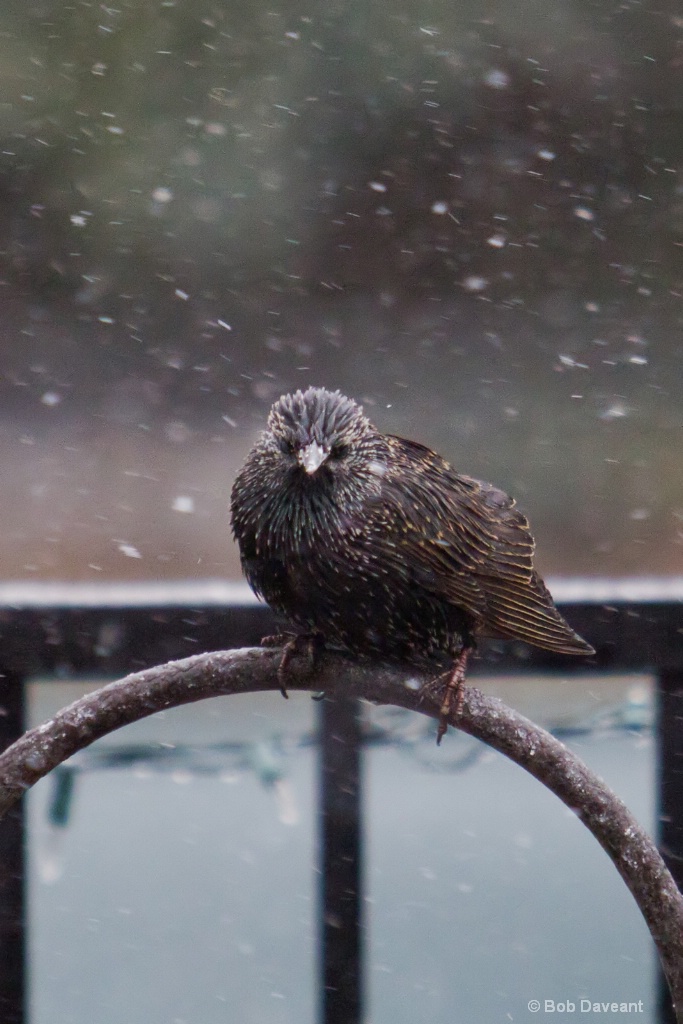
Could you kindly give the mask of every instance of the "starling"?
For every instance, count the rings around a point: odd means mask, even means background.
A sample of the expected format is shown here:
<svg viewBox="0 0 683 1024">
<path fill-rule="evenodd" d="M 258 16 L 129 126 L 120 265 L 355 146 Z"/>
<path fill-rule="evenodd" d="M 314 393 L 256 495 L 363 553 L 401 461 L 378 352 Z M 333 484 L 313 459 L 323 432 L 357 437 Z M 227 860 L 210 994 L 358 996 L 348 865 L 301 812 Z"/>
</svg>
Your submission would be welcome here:
<svg viewBox="0 0 683 1024">
<path fill-rule="evenodd" d="M 250 452 L 232 487 L 231 525 L 240 550 L 242 568 L 252 589 L 308 636 L 341 646 L 354 654 L 421 667 L 447 663 L 449 667 L 443 692 L 438 739 L 442 737 L 453 701 L 457 704 L 469 656 L 481 636 L 520 640 L 559 653 L 589 655 L 595 652 L 563 619 L 533 564 L 534 543 L 527 520 L 507 494 L 492 485 L 458 474 L 444 459 L 420 443 L 381 433 L 365 416 L 359 404 L 337 392 L 313 388 L 282 396 L 271 408 L 266 428 Z"/>
</svg>

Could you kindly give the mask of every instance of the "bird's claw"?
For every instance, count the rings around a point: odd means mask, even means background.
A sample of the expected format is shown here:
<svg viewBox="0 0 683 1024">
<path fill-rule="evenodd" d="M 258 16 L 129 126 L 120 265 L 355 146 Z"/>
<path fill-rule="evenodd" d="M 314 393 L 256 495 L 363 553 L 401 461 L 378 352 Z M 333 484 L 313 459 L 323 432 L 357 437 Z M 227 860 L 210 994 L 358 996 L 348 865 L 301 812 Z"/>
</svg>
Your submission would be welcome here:
<svg viewBox="0 0 683 1024">
<path fill-rule="evenodd" d="M 265 637 L 261 641 L 261 646 L 273 647 L 283 645 L 283 653 L 277 671 L 277 677 L 281 694 L 284 698 L 288 700 L 287 683 L 287 673 L 291 661 L 300 654 L 305 654 L 309 660 L 310 673 L 314 670 L 316 658 L 324 643 L 322 635 L 318 633 L 312 632 L 300 634 L 283 633 Z"/>
<path fill-rule="evenodd" d="M 469 646 L 463 648 L 449 672 L 441 675 L 425 684 L 424 689 L 425 693 L 433 702 L 436 698 L 436 693 L 441 692 L 441 701 L 439 709 L 439 722 L 437 732 L 437 745 L 440 745 L 443 738 L 447 731 L 449 718 L 452 714 L 456 719 L 461 714 L 464 700 L 464 684 L 468 660 L 474 648 Z"/>
<path fill-rule="evenodd" d="M 296 634 L 289 632 L 283 632 L 275 634 L 269 635 L 262 638 L 260 642 L 260 647 L 280 647 L 290 642 L 295 638 Z"/>
</svg>

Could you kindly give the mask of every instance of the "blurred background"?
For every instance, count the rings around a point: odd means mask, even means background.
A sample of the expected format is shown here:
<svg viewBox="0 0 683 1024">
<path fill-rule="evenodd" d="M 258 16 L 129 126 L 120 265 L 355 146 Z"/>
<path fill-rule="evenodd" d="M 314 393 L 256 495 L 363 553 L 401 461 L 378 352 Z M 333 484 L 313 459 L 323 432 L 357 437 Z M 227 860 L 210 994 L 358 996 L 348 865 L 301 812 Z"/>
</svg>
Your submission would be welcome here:
<svg viewBox="0 0 683 1024">
<path fill-rule="evenodd" d="M 105 738 L 36 785 L 29 799 L 30 1024 L 321 1024 L 317 969 L 320 946 L 316 803 L 316 703 L 294 692 L 287 703 L 277 694 L 226 697 L 164 712 Z M 455 1021 L 532 1022 L 561 1016 L 529 1011 L 529 1000 L 574 1001 L 597 1001 L 640 1002 L 640 1010 L 607 1015 L 613 1022 L 658 1024 L 655 956 L 647 928 L 621 877 L 575 813 L 505 757 L 452 729 L 437 750 L 432 723 L 417 715 L 366 707 L 364 753 L 364 956 L 365 1024 L 451 1024 Z M 560 735 L 623 798 L 648 831 L 654 827 L 654 760 L 649 679 L 641 676 L 529 676 L 476 682 Z M 34 681 L 28 690 L 32 720 L 38 722 L 82 692 L 78 683 Z M 73 787 L 65 800 L 63 771 L 70 773 Z M 324 1017 L 351 1024 L 353 1016 Z"/>
<path fill-rule="evenodd" d="M 104 4 L 4 0 L 0 10 L 0 374 L 0 456 L 4 481 L 0 557 L 5 579 L 238 578 L 239 569 L 226 515 L 232 479 L 276 396 L 310 384 L 338 387 L 360 400 L 378 426 L 436 446 L 459 469 L 512 491 L 532 520 L 544 573 L 619 575 L 683 573 L 682 346 L 683 278 L 683 18 L 675 5 L 541 0 L 275 3 L 143 0 Z"/>
</svg>

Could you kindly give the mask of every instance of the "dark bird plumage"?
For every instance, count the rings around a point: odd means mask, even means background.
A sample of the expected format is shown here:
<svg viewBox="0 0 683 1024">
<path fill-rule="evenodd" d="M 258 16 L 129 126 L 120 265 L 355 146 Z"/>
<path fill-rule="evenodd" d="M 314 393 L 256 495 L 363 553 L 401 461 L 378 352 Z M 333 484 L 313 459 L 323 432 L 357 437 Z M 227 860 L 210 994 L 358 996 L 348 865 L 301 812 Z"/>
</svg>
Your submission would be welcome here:
<svg viewBox="0 0 683 1024">
<path fill-rule="evenodd" d="M 239 545 L 243 570 L 252 588 L 275 609 L 297 625 L 357 654 L 420 665 L 455 658 L 474 647 L 478 636 L 516 639 L 561 653 L 588 655 L 594 650 L 566 624 L 533 564 L 534 542 L 526 519 L 507 494 L 488 484 L 458 474 L 441 456 L 415 442 L 378 432 L 356 403 L 337 392 L 313 388 L 281 397 L 271 408 L 266 429 L 248 456 L 232 488 L 232 529 Z"/>
</svg>

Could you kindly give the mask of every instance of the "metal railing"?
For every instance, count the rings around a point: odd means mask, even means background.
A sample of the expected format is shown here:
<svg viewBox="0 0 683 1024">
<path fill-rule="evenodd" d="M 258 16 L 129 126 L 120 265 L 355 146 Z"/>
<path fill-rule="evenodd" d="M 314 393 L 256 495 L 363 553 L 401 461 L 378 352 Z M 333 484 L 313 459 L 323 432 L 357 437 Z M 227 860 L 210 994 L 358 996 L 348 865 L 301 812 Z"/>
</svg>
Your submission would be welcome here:
<svg viewBox="0 0 683 1024">
<path fill-rule="evenodd" d="M 108 585 L 10 584 L 0 585 L 1 685 L 0 745 L 3 749 L 25 730 L 25 684 L 32 676 L 98 675 L 109 678 L 199 652 L 253 645 L 276 627 L 272 615 L 242 585 L 208 581 L 195 584 L 112 584 Z M 520 645 L 486 644 L 473 673 L 540 671 L 560 667 L 565 671 L 649 671 L 657 679 L 658 811 L 660 847 L 679 887 L 683 887 L 683 580 L 673 579 L 551 581 L 551 590 L 573 626 L 597 649 L 589 664 Z M 321 856 L 321 880 L 318 911 L 320 945 L 319 1002 L 321 1024 L 353 1024 L 363 1019 L 362 866 L 360 725 L 355 703 L 345 700 L 320 702 L 319 742 L 321 750 L 318 813 Z M 24 1024 L 26 1019 L 24 824 L 22 808 L 10 813 L 0 827 L 0 1019 L 7 1024 Z M 662 989 L 660 1005 L 661 1024 L 674 1021 L 667 993 Z"/>
</svg>

